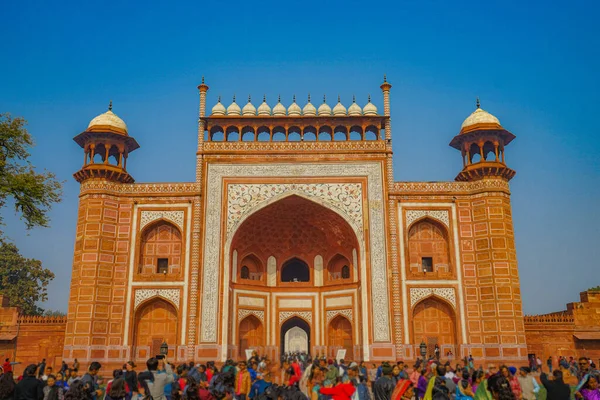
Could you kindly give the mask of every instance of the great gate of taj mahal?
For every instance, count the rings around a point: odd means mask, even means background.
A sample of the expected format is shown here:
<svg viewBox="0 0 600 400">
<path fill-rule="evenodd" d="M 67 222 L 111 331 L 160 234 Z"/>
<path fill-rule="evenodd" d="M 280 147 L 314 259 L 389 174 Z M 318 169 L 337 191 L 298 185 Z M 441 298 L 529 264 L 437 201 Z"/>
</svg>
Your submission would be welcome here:
<svg viewBox="0 0 600 400">
<path fill-rule="evenodd" d="M 455 357 L 473 356 L 480 359 L 522 362 L 528 358 L 511 212 L 509 181 L 515 174 L 505 162 L 505 149 L 516 137 L 478 105 L 448 141 L 456 153 L 457 175 L 454 182 L 394 182 L 392 163 L 392 127 L 390 117 L 390 82 L 381 84 L 383 111 L 369 101 L 362 108 L 354 100 L 347 108 L 338 100 L 332 109 L 324 99 L 320 105 L 277 102 L 271 109 L 265 98 L 257 108 L 252 103 L 223 105 L 220 100 L 207 111 L 209 87 L 204 82 L 198 87 L 200 97 L 195 183 L 135 183 L 126 166 L 143 155 L 133 133 L 111 109 L 93 119 L 75 139 L 85 153 L 82 167 L 74 176 L 81 185 L 70 300 L 63 352 L 65 361 L 118 363 L 129 359 L 143 361 L 157 353 L 163 341 L 168 344 L 170 357 L 178 361 L 224 360 L 244 356 L 246 348 L 277 358 L 284 351 L 304 350 L 331 357 L 340 349 L 346 349 L 348 359 L 373 361 L 417 358 L 421 342 L 426 344 L 430 355 L 437 343 L 443 355 L 451 350 Z"/>
</svg>

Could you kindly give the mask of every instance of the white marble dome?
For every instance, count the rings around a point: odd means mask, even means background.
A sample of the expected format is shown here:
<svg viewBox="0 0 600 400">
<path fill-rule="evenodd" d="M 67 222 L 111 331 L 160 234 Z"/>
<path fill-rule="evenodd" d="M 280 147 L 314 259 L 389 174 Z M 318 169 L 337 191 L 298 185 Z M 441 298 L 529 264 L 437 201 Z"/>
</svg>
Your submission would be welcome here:
<svg viewBox="0 0 600 400">
<path fill-rule="evenodd" d="M 271 114 L 271 110 L 270 106 L 266 103 L 266 96 L 263 96 L 263 101 L 258 108 L 258 115 L 263 116 L 270 116 Z"/>
<path fill-rule="evenodd" d="M 127 134 L 127 126 L 123 120 L 112 112 L 112 101 L 109 106 L 109 110 L 106 112 L 97 116 L 91 120 L 88 126 L 87 130 L 102 129 L 107 129 L 114 128 L 118 131 L 122 133 Z"/>
<path fill-rule="evenodd" d="M 320 116 L 327 116 L 331 115 L 332 111 L 330 106 L 326 103 L 326 98 L 324 95 L 323 100 L 323 102 L 319 107 L 317 111 L 319 117 Z"/>
<path fill-rule="evenodd" d="M 213 107 L 211 113 L 213 115 L 226 115 L 227 110 L 226 110 L 225 106 L 221 103 L 221 99 L 219 95 L 218 100 L 218 102 Z"/>
<path fill-rule="evenodd" d="M 288 111 L 287 111 L 289 116 L 298 116 L 302 115 L 302 111 L 298 104 L 296 102 L 296 97 L 294 94 L 293 99 L 293 103 L 288 107 Z"/>
<path fill-rule="evenodd" d="M 227 115 L 241 115 L 241 110 L 239 106 L 236 102 L 235 95 L 233 96 L 233 100 L 232 102 L 227 109 Z"/>
<path fill-rule="evenodd" d="M 352 105 L 348 108 L 348 115 L 353 116 L 358 116 L 362 115 L 362 110 L 360 106 L 356 103 L 355 98 L 353 95 L 353 101 Z"/>
<path fill-rule="evenodd" d="M 371 102 L 371 98 L 369 94 L 368 103 L 363 107 L 363 111 L 364 115 L 377 115 L 378 113 L 377 107 L 372 103 Z"/>
<path fill-rule="evenodd" d="M 247 104 L 242 108 L 242 115 L 247 116 L 252 116 L 256 115 L 257 110 L 256 109 L 254 105 L 253 105 L 251 101 L 251 97 L 249 95 Z"/>
<path fill-rule="evenodd" d="M 303 115 L 308 116 L 315 116 L 317 115 L 317 111 L 313 104 L 311 102 L 310 97 L 310 93 L 308 96 L 308 101 L 306 105 L 304 106 L 303 111 Z"/>
<path fill-rule="evenodd" d="M 273 115 L 276 116 L 285 116 L 286 114 L 286 108 L 281 102 L 280 95 L 278 98 L 278 103 L 274 106 L 273 111 Z"/>
<path fill-rule="evenodd" d="M 461 126 L 461 130 L 473 125 L 486 123 L 489 124 L 496 124 L 500 126 L 500 122 L 498 118 L 484 110 L 480 108 L 478 101 L 476 110 L 467 117 L 464 121 Z"/>
<path fill-rule="evenodd" d="M 343 116 L 347 114 L 347 112 L 346 108 L 342 105 L 340 100 L 340 96 L 338 96 L 338 103 L 334 106 L 333 111 L 333 115 L 336 116 Z"/>
</svg>

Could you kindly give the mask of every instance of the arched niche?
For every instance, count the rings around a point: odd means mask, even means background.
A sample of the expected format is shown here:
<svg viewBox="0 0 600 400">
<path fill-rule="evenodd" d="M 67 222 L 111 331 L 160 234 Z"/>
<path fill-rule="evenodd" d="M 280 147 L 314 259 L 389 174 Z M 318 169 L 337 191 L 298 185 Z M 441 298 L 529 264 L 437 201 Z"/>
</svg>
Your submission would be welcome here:
<svg viewBox="0 0 600 400">
<path fill-rule="evenodd" d="M 328 345 L 330 349 L 336 351 L 339 349 L 346 349 L 346 359 L 353 359 L 353 332 L 352 323 L 345 317 L 341 315 L 338 315 L 330 321 L 328 328 Z"/>
<path fill-rule="evenodd" d="M 244 258 L 240 260 L 239 265 L 238 272 L 239 270 L 238 282 L 243 283 L 262 283 L 264 280 L 264 267 L 263 263 L 256 255 L 252 254 L 247 254 Z"/>
<path fill-rule="evenodd" d="M 456 314 L 453 308 L 450 304 L 436 296 L 430 296 L 420 301 L 413 307 L 412 314 L 412 343 L 417 343 L 426 342 L 428 349 L 428 355 L 432 355 L 436 344 L 441 347 L 444 346 L 454 346 L 457 342 L 457 333 Z"/>
<path fill-rule="evenodd" d="M 330 259 L 327 265 L 327 275 L 326 273 L 328 283 L 342 283 L 342 281 L 351 280 L 352 274 L 351 262 L 348 257 L 338 253 Z"/>
<path fill-rule="evenodd" d="M 295 257 L 285 262 L 284 262 L 281 268 L 281 282 L 289 283 L 294 282 L 311 282 L 311 273 L 308 264 L 304 261 Z"/>
<path fill-rule="evenodd" d="M 154 297 L 139 306 L 136 310 L 134 317 L 134 323 L 133 342 L 136 347 L 136 353 L 139 358 L 146 359 L 160 353 L 160 346 L 164 341 L 170 346 L 175 346 L 179 343 L 177 339 L 179 334 L 179 321 L 177 309 L 171 303 L 160 297 Z"/>
<path fill-rule="evenodd" d="M 450 252 L 450 242 L 447 228 L 440 222 L 429 217 L 425 217 L 415 222 L 410 226 L 408 234 L 408 271 L 408 275 L 412 277 L 436 276 L 441 277 L 448 277 L 454 274 L 451 261 Z"/>
<path fill-rule="evenodd" d="M 264 346 L 264 330 L 262 322 L 254 315 L 249 315 L 240 321 L 238 332 L 238 339 L 237 343 L 240 357 L 246 359 L 245 352 L 246 350 Z"/>
<path fill-rule="evenodd" d="M 152 274 L 175 275 L 181 275 L 183 264 L 182 253 L 183 247 L 182 234 L 178 227 L 172 223 L 163 219 L 159 219 L 146 226 L 142 231 L 139 252 L 139 256 L 138 273 L 148 275 Z"/>
</svg>

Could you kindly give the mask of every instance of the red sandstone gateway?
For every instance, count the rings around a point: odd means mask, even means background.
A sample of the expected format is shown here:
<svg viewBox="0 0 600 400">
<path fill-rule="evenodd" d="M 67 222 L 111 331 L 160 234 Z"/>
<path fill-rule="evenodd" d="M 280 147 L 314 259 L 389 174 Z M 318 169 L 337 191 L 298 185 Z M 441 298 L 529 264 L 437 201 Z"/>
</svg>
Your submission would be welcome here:
<svg viewBox="0 0 600 400">
<path fill-rule="evenodd" d="M 5 348 L 16 347 L 17 359 L 26 363 L 46 357 L 51 363 L 100 360 L 108 371 L 126 360 L 144 361 L 168 345 L 169 358 L 176 362 L 239 359 L 251 348 L 276 360 L 281 352 L 302 351 L 334 357 L 339 350 L 346 350 L 346 360 L 413 360 L 423 352 L 430 356 L 437 344 L 442 355 L 450 351 L 457 357 L 526 363 L 528 354 L 523 317 L 508 182 L 516 173 L 505 164 L 505 147 L 516 137 L 501 126 L 498 119 L 479 107 L 465 120 L 450 145 L 460 151 L 463 165 L 454 182 L 395 182 L 392 167 L 390 104 L 390 84 L 383 80 L 383 113 L 369 100 L 362 108 L 354 99 L 347 109 L 339 99 L 332 109 L 324 99 L 322 104 L 282 104 L 281 99 L 271 108 L 265 97 L 257 108 L 250 101 L 240 107 L 235 100 L 226 108 L 219 100 L 207 116 L 208 85 L 201 83 L 196 176 L 196 182 L 137 184 L 127 170 L 129 154 L 140 147 L 124 122 L 110 109 L 92 120 L 87 129 L 74 139 L 84 149 L 84 163 L 75 176 L 81 188 L 68 321 L 39 322 L 37 326 L 60 326 L 59 334 L 35 336 L 28 322 L 20 327 L 19 336 L 1 326 Z M 591 339 L 582 332 L 574 341 Z M 61 343 L 44 342 L 50 336 Z M 26 341 L 31 351 L 21 350 Z"/>
</svg>

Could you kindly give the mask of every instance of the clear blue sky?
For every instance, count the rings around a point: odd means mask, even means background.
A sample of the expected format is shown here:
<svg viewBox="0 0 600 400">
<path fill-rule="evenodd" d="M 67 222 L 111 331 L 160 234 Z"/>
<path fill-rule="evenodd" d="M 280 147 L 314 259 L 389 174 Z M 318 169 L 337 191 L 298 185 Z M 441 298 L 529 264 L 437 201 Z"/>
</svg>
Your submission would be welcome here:
<svg viewBox="0 0 600 400">
<path fill-rule="evenodd" d="M 273 106 L 278 93 L 288 105 L 294 93 L 303 104 L 309 91 L 317 102 L 326 93 L 332 104 L 339 93 L 348 106 L 354 93 L 362 105 L 370 92 L 376 105 L 382 107 L 379 85 L 385 72 L 392 85 L 392 107 L 395 180 L 452 180 L 461 167 L 460 154 L 447 145 L 472 110 L 479 95 L 484 109 L 496 115 L 518 138 L 506 149 L 507 163 L 518 172 L 511 183 L 515 231 L 525 313 L 542 313 L 563 309 L 567 302 L 578 300 L 578 292 L 599 284 L 600 234 L 600 172 L 598 114 L 600 57 L 599 2 L 498 1 L 290 2 L 46 2 L 4 1 L 0 29 L 3 47 L 0 69 L 0 111 L 25 117 L 37 142 L 32 159 L 36 166 L 54 171 L 65 182 L 64 201 L 52 210 L 52 228 L 25 232 L 24 225 L 5 208 L 6 232 L 28 257 L 38 258 L 56 274 L 46 307 L 65 310 L 67 306 L 79 189 L 71 175 L 81 167 L 83 152 L 72 140 L 113 99 L 114 111 L 126 121 L 130 132 L 142 146 L 130 158 L 128 168 L 138 182 L 194 180 L 197 105 L 197 85 L 204 74 L 209 85 L 209 108 L 220 93 L 227 104 L 235 92 L 242 103 L 249 93 L 258 102 L 265 93 Z"/>
</svg>

